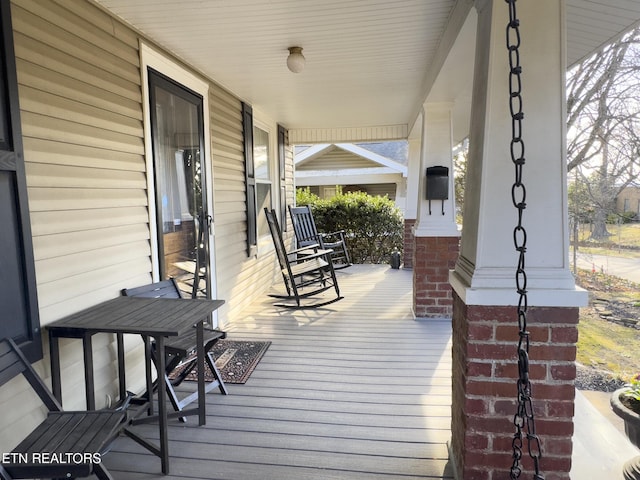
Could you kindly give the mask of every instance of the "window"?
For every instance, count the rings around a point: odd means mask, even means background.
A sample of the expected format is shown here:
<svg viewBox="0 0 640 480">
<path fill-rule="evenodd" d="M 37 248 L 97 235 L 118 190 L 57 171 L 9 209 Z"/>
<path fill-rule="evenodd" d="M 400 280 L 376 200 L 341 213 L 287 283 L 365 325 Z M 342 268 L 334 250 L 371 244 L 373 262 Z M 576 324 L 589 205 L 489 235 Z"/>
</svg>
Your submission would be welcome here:
<svg viewBox="0 0 640 480">
<path fill-rule="evenodd" d="M 625 197 L 624 202 L 623 212 L 627 213 L 630 209 L 630 199 L 626 198 Z"/>
<path fill-rule="evenodd" d="M 323 193 L 322 198 L 326 199 L 330 199 L 336 196 L 337 194 L 337 188 L 338 187 L 335 186 L 331 187 L 323 187 Z"/>
<path fill-rule="evenodd" d="M 258 238 L 270 235 L 263 208 L 273 209 L 278 200 L 274 198 L 278 190 L 278 179 L 275 173 L 279 169 L 275 162 L 275 146 L 271 144 L 274 140 L 268 128 L 254 124 L 253 109 L 249 104 L 242 103 L 244 150 L 246 199 L 246 225 L 247 255 L 251 257 L 256 256 L 258 249 Z M 284 150 L 285 130 L 278 125 L 278 160 L 280 164 L 280 179 L 285 179 L 284 164 L 285 166 Z M 286 196 L 285 181 L 281 180 L 280 196 L 281 222 L 283 222 Z M 281 226 L 284 232 L 286 227 Z"/>
<path fill-rule="evenodd" d="M 272 199 L 272 188 L 270 144 L 269 133 L 261 128 L 254 126 L 253 131 L 254 146 L 253 151 L 256 188 L 257 212 L 257 227 L 258 237 L 268 235 L 269 231 L 264 212 L 265 207 L 270 210 L 273 208 Z"/>
<path fill-rule="evenodd" d="M 285 129 L 282 125 L 278 125 L 277 141 L 278 163 L 280 175 L 280 225 L 283 232 L 287 232 L 287 222 L 286 218 L 287 206 L 286 171 L 286 138 L 287 134 Z"/>
<path fill-rule="evenodd" d="M 247 229 L 246 233 L 247 253 L 249 257 L 256 255 L 257 251 L 256 211 L 256 186 L 253 156 L 253 111 L 251 106 L 242 102 L 244 162 L 245 170 L 246 204 L 246 219 Z"/>
</svg>

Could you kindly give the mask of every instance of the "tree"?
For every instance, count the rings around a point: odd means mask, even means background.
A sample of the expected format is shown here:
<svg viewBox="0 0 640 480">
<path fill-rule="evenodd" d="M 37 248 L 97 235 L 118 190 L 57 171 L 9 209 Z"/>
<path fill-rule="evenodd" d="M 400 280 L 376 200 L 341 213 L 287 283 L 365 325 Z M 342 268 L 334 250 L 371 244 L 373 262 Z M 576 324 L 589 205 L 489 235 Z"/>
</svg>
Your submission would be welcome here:
<svg viewBox="0 0 640 480">
<path fill-rule="evenodd" d="M 467 163 L 469 149 L 468 146 L 468 138 L 466 138 L 461 143 L 454 147 L 453 152 L 454 178 L 455 201 L 457 213 L 456 214 L 458 223 L 462 223 L 462 216 L 464 201 L 464 192 L 466 179 Z"/>
<path fill-rule="evenodd" d="M 606 226 L 606 220 L 618 193 L 626 186 L 633 182 L 637 176 L 640 145 L 640 26 L 628 34 L 604 48 L 601 52 L 588 58 L 569 72 L 567 86 L 567 122 L 568 138 L 567 149 L 568 171 L 574 170 L 586 187 L 593 210 L 593 220 L 592 239 L 601 239 L 609 236 Z"/>
<path fill-rule="evenodd" d="M 580 224 L 593 222 L 594 214 L 594 207 L 589 190 L 589 181 L 585 182 L 581 176 L 575 175 L 573 179 L 570 180 L 568 188 L 568 199 L 569 213 L 570 217 L 576 220 Z M 577 169 L 573 171 L 577 173 Z"/>
</svg>

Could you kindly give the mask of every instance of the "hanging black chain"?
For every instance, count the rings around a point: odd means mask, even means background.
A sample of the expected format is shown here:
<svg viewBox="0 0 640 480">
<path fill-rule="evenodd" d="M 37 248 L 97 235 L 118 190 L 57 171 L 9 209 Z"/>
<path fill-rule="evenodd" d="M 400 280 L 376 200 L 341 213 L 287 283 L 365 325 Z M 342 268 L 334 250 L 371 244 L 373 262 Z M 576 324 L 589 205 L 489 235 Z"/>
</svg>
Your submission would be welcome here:
<svg viewBox="0 0 640 480">
<path fill-rule="evenodd" d="M 523 169 L 525 162 L 525 147 L 522 137 L 522 121 L 524 117 L 522 97 L 522 68 L 520 62 L 520 23 L 517 17 L 516 0 L 506 0 L 509 6 L 509 21 L 506 31 L 506 40 L 509 57 L 509 76 L 510 108 L 512 131 L 510 146 L 511 159 L 515 167 L 515 179 L 512 189 L 512 202 L 518 213 L 518 222 L 513 234 L 515 248 L 519 255 L 516 277 L 516 286 L 519 297 L 517 312 L 519 331 L 518 353 L 517 410 L 513 421 L 516 431 L 513 438 L 513 462 L 510 473 L 510 479 L 519 479 L 522 471 L 521 462 L 525 445 L 534 464 L 534 480 L 545 480 L 540 470 L 541 449 L 539 439 L 536 435 L 534 413 L 529 375 L 529 333 L 527 329 L 527 278 L 525 270 L 525 258 L 527 235 L 522 223 L 524 211 L 526 207 L 526 189 L 523 183 Z"/>
</svg>

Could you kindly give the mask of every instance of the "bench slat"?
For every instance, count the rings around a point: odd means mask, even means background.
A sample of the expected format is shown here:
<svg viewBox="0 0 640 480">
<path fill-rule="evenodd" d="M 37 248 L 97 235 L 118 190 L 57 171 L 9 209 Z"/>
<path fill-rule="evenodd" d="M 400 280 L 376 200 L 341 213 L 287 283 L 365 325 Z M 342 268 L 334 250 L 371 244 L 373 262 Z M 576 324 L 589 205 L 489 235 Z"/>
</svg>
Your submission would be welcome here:
<svg viewBox="0 0 640 480">
<path fill-rule="evenodd" d="M 171 339 L 168 345 L 165 345 L 165 350 L 170 354 L 178 354 L 182 356 L 185 356 L 196 350 L 197 344 L 197 340 L 196 336 L 197 332 L 195 327 L 192 332 L 186 333 L 179 337 Z M 221 331 L 213 330 L 204 329 L 204 342 L 207 344 L 212 341 L 222 339 L 226 337 L 226 333 Z"/>
<path fill-rule="evenodd" d="M 104 453 L 128 418 L 125 412 L 108 410 L 69 412 L 58 411 L 60 406 L 46 386 L 11 338 L 0 340 L 0 386 L 21 372 L 39 397 L 51 409 L 46 419 L 21 441 L 9 456 L 3 456 L 2 468 L 11 478 L 76 478 L 90 476 L 96 469 L 102 478 L 111 478 L 105 468 L 97 462 L 94 455 Z"/>
</svg>

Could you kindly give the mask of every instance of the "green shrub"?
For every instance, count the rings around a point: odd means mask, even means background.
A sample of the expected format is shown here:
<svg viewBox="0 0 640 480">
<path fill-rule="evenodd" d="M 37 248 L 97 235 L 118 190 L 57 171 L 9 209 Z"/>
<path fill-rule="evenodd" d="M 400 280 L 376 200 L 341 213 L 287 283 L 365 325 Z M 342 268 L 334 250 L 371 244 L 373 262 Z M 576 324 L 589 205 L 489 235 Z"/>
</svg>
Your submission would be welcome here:
<svg viewBox="0 0 640 480">
<path fill-rule="evenodd" d="M 343 229 L 346 233 L 348 249 L 353 263 L 389 263 L 390 254 L 397 248 L 401 253 L 403 245 L 403 220 L 401 212 L 388 197 L 372 196 L 362 192 L 351 192 L 344 194 L 339 194 L 328 200 L 321 199 L 304 189 L 298 189 L 296 199 L 297 205 L 310 205 L 319 232 L 332 232 Z"/>
<path fill-rule="evenodd" d="M 309 187 L 305 188 L 298 188 L 296 191 L 296 205 L 300 206 L 311 205 L 319 201 L 321 197 L 311 192 Z"/>
<path fill-rule="evenodd" d="M 613 224 L 624 223 L 622 224 L 630 223 L 636 220 L 636 212 L 629 211 L 621 214 L 613 213 L 608 214 L 607 219 L 607 224 Z"/>
</svg>

